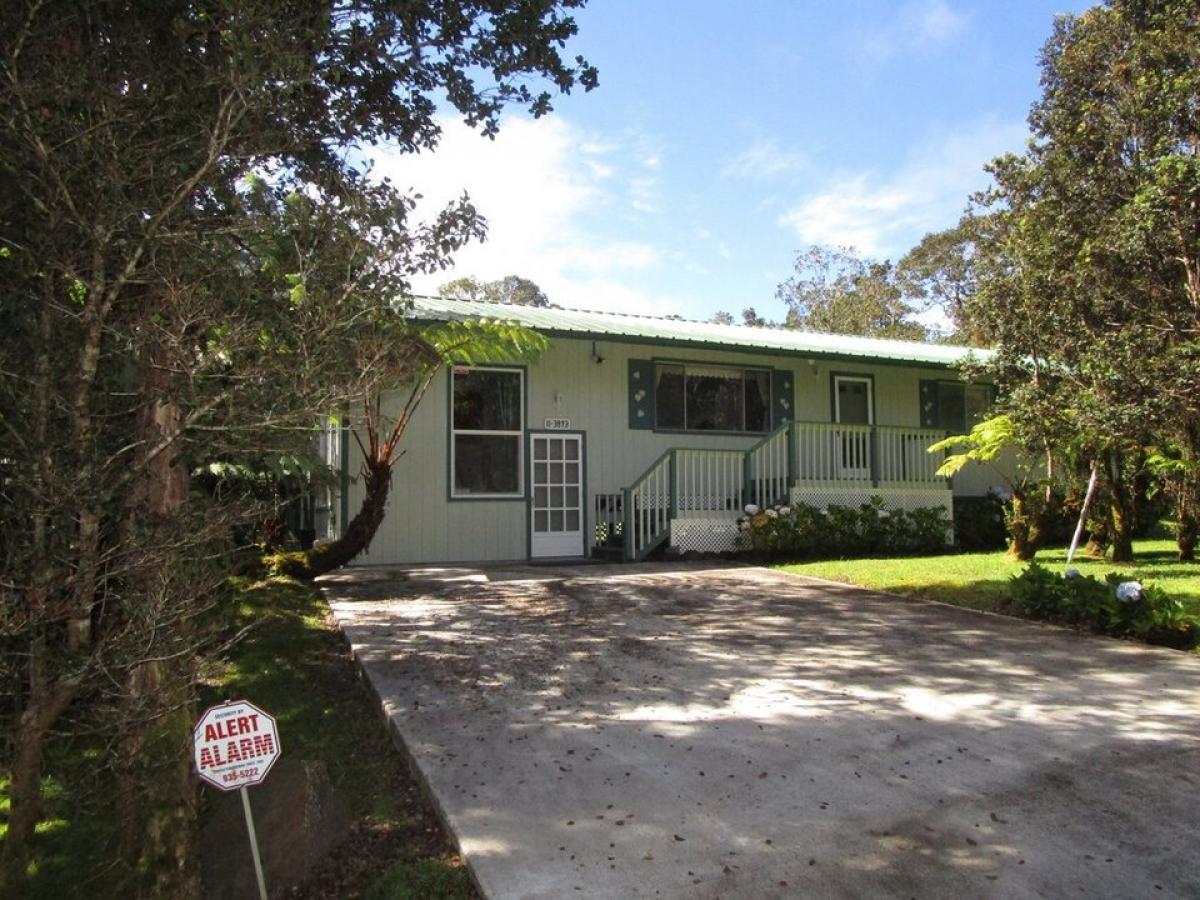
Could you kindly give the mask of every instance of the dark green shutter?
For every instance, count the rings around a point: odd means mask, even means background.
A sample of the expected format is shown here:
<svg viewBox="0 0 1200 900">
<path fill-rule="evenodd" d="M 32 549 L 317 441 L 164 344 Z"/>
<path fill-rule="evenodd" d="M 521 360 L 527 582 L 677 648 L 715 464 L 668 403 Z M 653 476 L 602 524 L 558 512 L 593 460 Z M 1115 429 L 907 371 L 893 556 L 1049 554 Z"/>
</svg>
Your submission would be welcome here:
<svg viewBox="0 0 1200 900">
<path fill-rule="evenodd" d="M 628 359 L 628 383 L 629 429 L 652 429 L 654 425 L 654 365 L 652 360 Z"/>
<path fill-rule="evenodd" d="M 795 373 L 791 370 L 784 370 L 774 369 L 772 375 L 772 429 L 794 420 L 794 391 Z"/>
<path fill-rule="evenodd" d="M 921 426 L 927 428 L 939 428 L 938 401 L 938 382 L 934 380 L 921 380 L 919 385 L 920 407 L 920 418 Z"/>
</svg>

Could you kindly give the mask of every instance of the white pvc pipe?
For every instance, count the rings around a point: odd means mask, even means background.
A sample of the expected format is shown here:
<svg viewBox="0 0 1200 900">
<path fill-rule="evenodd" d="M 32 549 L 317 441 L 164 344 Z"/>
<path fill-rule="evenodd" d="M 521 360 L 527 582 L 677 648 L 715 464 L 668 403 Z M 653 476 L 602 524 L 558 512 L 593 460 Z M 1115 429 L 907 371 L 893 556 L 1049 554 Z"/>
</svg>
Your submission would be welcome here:
<svg viewBox="0 0 1200 900">
<path fill-rule="evenodd" d="M 1078 521 L 1067 556 L 1067 565 L 1071 563 L 1075 554 L 1084 529 L 1086 516 L 1092 500 L 1098 481 L 1098 462 L 1093 462 L 1090 478 Z"/>
</svg>

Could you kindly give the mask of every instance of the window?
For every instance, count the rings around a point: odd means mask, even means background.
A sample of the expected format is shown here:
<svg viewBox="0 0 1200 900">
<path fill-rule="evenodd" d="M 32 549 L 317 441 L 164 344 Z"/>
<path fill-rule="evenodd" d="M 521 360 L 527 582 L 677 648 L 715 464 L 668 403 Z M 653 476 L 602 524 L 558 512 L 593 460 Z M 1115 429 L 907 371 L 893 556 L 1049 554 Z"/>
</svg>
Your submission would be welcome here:
<svg viewBox="0 0 1200 900">
<path fill-rule="evenodd" d="M 522 494 L 523 405 L 523 370 L 455 367 L 452 374 L 451 445 L 452 497 L 516 497 Z"/>
<path fill-rule="evenodd" d="M 671 430 L 739 432 L 765 432 L 770 430 L 770 408 L 771 372 L 767 370 L 686 364 L 656 364 L 655 369 L 655 423 L 657 428 Z"/>
<path fill-rule="evenodd" d="M 937 382 L 937 403 L 935 415 L 936 427 L 957 434 L 965 433 L 985 417 L 992 404 L 993 390 L 990 385 L 968 384 L 953 382 Z"/>
</svg>

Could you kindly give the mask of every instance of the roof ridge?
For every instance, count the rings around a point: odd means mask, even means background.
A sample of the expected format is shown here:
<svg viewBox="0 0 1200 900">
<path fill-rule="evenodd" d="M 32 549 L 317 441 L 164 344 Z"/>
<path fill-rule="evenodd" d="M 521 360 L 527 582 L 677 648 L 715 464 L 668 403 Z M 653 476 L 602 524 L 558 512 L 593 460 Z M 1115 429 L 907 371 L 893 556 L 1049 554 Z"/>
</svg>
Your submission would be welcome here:
<svg viewBox="0 0 1200 900">
<path fill-rule="evenodd" d="M 726 326 L 720 323 L 677 316 L 658 315 L 598 309 L 576 306 L 569 306 L 551 302 L 547 308 L 503 301 L 481 300 L 457 297 L 446 297 L 412 294 L 413 298 L 453 302 L 474 303 L 494 306 L 517 307 L 533 310 L 548 308 L 572 312 L 653 320 L 658 321 L 679 321 L 695 324 L 715 325 L 725 327 L 753 328 L 758 326 L 739 325 L 735 323 L 731 326 Z"/>
<path fill-rule="evenodd" d="M 931 341 L 869 335 L 851 335 L 838 332 L 828 332 L 797 329 L 784 326 L 759 326 L 735 323 L 728 324 L 688 318 L 585 308 L 552 303 L 547 307 L 541 307 L 497 301 L 413 294 L 413 298 L 434 300 L 439 302 L 470 303 L 501 307 L 519 308 L 536 311 L 542 309 L 549 309 L 605 316 L 630 318 L 661 322 L 682 322 L 688 324 L 759 331 L 783 331 L 793 335 L 838 338 L 927 347 L 954 347 L 975 351 L 980 349 L 958 344 L 950 345 Z"/>
</svg>

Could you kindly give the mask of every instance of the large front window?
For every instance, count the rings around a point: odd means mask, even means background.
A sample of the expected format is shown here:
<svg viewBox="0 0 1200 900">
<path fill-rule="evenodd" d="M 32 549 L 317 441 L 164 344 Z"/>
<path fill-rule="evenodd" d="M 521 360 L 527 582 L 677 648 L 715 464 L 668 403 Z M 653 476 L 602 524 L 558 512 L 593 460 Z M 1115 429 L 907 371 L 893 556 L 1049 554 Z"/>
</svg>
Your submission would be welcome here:
<svg viewBox="0 0 1200 900">
<path fill-rule="evenodd" d="M 472 368 L 455 367 L 452 376 L 451 443 L 452 497 L 513 497 L 522 495 L 523 397 L 523 371 L 517 369 Z"/>
<path fill-rule="evenodd" d="M 742 432 L 764 432 L 769 431 L 771 374 L 768 370 L 685 364 L 658 364 L 655 368 L 655 423 L 657 428 L 667 430 Z"/>
</svg>

